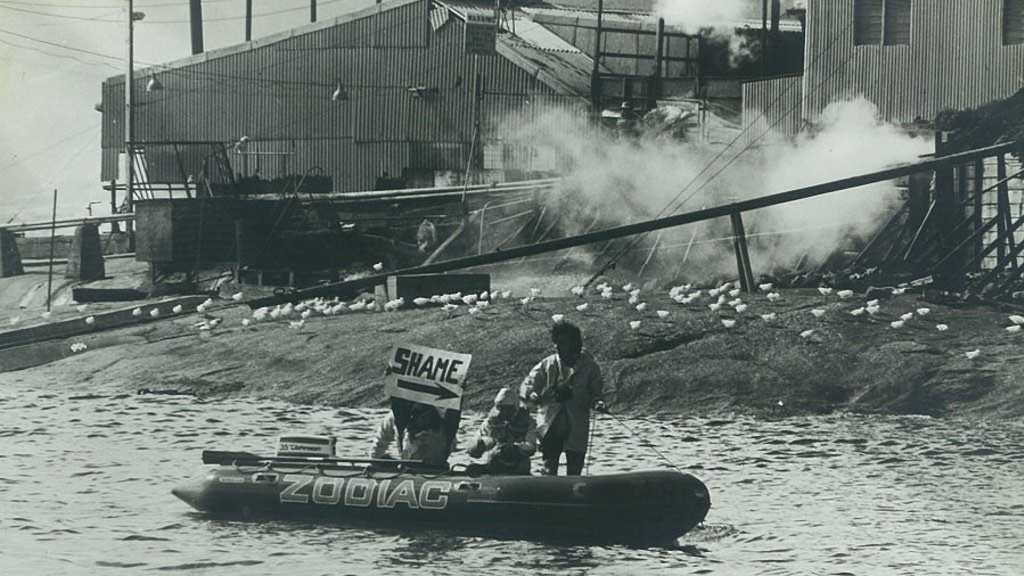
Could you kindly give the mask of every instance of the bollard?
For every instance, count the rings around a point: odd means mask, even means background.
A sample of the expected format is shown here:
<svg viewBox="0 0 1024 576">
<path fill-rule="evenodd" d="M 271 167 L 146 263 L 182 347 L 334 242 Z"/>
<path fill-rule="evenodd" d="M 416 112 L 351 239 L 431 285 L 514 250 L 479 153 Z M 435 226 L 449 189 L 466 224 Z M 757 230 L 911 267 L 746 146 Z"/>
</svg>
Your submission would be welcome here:
<svg viewBox="0 0 1024 576">
<path fill-rule="evenodd" d="M 0 277 L 8 277 L 23 274 L 24 272 L 16 242 L 16 237 L 14 233 L 8 230 L 0 230 Z"/>
<path fill-rule="evenodd" d="M 74 237 L 68 259 L 65 277 L 83 281 L 99 280 L 105 277 L 105 269 L 98 227 L 96 224 L 86 223 L 76 228 Z"/>
</svg>

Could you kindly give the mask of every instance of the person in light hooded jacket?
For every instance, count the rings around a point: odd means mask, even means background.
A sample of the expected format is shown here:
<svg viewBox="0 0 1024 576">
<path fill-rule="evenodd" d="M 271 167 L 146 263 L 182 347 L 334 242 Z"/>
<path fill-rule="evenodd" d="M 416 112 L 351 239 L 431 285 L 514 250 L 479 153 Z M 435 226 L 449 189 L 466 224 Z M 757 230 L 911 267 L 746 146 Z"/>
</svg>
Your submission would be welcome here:
<svg viewBox="0 0 1024 576">
<path fill-rule="evenodd" d="M 536 422 L 527 409 L 522 406 L 515 392 L 506 387 L 499 390 L 494 400 L 494 406 L 482 424 L 475 440 L 467 451 L 472 458 L 485 458 L 487 471 L 493 474 L 530 475 L 530 457 L 536 452 L 537 444 Z"/>
<path fill-rule="evenodd" d="M 540 361 L 529 373 L 520 386 L 520 396 L 537 408 L 537 431 L 546 475 L 557 475 L 561 453 L 566 452 L 566 475 L 581 475 L 588 443 L 591 408 L 604 412 L 606 408 L 602 398 L 604 383 L 600 368 L 590 353 L 584 350 L 582 334 L 576 325 L 563 321 L 552 325 L 551 336 L 556 352 Z"/>
</svg>

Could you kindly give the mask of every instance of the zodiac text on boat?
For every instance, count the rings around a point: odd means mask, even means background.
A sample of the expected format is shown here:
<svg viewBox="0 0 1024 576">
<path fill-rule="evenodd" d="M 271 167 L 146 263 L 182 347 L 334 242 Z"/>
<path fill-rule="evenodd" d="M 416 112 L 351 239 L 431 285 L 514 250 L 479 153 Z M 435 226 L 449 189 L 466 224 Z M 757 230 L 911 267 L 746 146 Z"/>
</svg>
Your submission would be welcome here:
<svg viewBox="0 0 1024 576">
<path fill-rule="evenodd" d="M 342 505 L 354 507 L 372 507 L 389 509 L 403 506 L 413 509 L 446 509 L 452 484 L 448 481 L 426 481 L 417 486 L 415 481 L 411 479 L 397 480 L 387 479 L 379 481 L 368 478 L 342 478 L 296 474 L 288 474 L 283 477 L 284 488 L 280 493 L 280 503 L 312 503 L 324 505 Z"/>
</svg>

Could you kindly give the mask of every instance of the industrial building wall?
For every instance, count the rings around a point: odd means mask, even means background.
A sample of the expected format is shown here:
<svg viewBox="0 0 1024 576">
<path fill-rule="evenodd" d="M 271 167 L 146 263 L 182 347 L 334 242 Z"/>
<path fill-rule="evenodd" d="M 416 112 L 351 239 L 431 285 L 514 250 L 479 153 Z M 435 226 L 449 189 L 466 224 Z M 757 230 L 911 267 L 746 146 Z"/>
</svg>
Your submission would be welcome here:
<svg viewBox="0 0 1024 576">
<path fill-rule="evenodd" d="M 797 135 L 803 126 L 802 93 L 802 76 L 797 75 L 772 78 L 763 81 L 747 82 L 742 85 L 743 108 L 742 113 L 742 136 L 739 142 L 742 146 L 764 144 L 776 136 L 789 137 Z"/>
<path fill-rule="evenodd" d="M 916 119 L 931 120 L 943 109 L 973 107 L 1008 96 L 1024 86 L 1024 45 L 1019 37 L 1004 34 L 1004 7 L 1020 0 L 884 0 L 808 0 L 807 5 L 807 33 L 803 82 L 804 118 L 814 121 L 829 102 L 861 94 L 876 104 L 884 120 L 908 124 Z M 885 20 L 885 32 L 866 29 L 879 26 L 879 19 Z M 909 8 L 909 28 L 905 19 Z"/>
<path fill-rule="evenodd" d="M 147 74 L 137 78 L 136 141 L 218 141 L 230 146 L 243 136 L 248 137 L 247 154 L 228 153 L 235 171 L 252 175 L 258 166 L 262 178 L 303 172 L 317 165 L 333 178 L 336 191 L 370 189 L 384 172 L 395 178 L 407 167 L 424 164 L 415 154 L 437 158 L 436 148 L 467 147 L 473 135 L 474 79 L 478 72 L 485 78 L 485 97 L 481 110 L 521 106 L 533 94 L 552 94 L 550 89 L 500 55 L 475 57 L 464 52 L 462 20 L 451 18 L 437 30 L 431 30 L 429 0 L 390 0 L 374 10 L 307 26 L 293 32 L 197 56 L 169 69 L 156 69 L 165 90 L 146 93 Z M 123 146 L 123 78 L 112 78 L 103 85 L 103 180 L 117 179 L 117 153 Z M 340 82 L 348 98 L 334 102 L 330 98 Z M 154 176 L 177 171 L 175 166 L 149 170 Z M 416 97 L 410 88 L 431 88 L 429 96 Z M 185 173 L 197 173 L 198 168 L 192 159 Z M 487 104 L 499 94 L 503 105 Z"/>
</svg>

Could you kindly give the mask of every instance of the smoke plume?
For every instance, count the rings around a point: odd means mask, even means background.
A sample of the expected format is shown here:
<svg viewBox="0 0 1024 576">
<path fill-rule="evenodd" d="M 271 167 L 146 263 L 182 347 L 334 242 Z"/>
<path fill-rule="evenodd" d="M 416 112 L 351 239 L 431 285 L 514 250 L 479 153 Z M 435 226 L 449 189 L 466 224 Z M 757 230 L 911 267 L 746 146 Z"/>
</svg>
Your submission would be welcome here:
<svg viewBox="0 0 1024 576">
<path fill-rule="evenodd" d="M 563 193 L 559 205 L 567 235 L 763 196 L 909 162 L 932 150 L 929 142 L 908 136 L 895 127 L 879 121 L 875 106 L 863 98 L 833 103 L 822 112 L 817 128 L 790 141 L 777 136 L 732 160 L 742 148 L 738 143 L 722 152 L 723 145 L 701 143 L 692 125 L 687 139 L 680 139 L 662 130 L 648 130 L 640 137 L 626 137 L 611 130 L 590 127 L 567 113 L 550 111 L 517 133 L 522 143 L 533 147 L 541 158 L 553 159 L 563 175 Z M 798 263 L 819 264 L 836 251 L 872 234 L 901 200 L 894 182 L 886 182 L 743 214 L 755 274 L 794 268 Z M 653 233 L 633 253 L 632 260 L 643 262 L 657 237 L 659 262 L 675 269 L 686 258 L 682 275 L 694 280 L 735 275 L 730 221 L 725 218 Z M 685 113 L 661 113 L 661 117 L 685 123 Z M 710 124 L 726 125 L 712 116 Z M 755 127 L 751 134 L 759 136 L 763 132 Z"/>
</svg>

